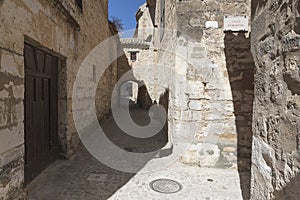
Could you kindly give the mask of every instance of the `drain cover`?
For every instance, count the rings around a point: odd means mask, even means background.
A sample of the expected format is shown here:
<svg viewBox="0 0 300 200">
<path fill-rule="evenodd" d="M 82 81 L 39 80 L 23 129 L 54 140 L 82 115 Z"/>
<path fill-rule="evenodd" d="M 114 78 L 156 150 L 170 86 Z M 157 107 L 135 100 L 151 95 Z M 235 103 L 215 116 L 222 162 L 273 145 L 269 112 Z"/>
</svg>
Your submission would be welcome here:
<svg viewBox="0 0 300 200">
<path fill-rule="evenodd" d="M 182 185 L 179 183 L 173 180 L 169 179 L 159 179 L 152 181 L 150 184 L 151 189 L 155 190 L 154 191 L 166 194 L 169 194 L 178 192 L 182 189 Z"/>
</svg>

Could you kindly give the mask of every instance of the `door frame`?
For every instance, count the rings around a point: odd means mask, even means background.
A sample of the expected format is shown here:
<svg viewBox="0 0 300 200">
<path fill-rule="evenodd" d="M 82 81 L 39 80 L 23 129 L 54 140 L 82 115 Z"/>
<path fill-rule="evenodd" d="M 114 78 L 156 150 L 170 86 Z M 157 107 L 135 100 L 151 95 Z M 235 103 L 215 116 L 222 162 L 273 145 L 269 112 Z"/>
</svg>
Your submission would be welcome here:
<svg viewBox="0 0 300 200">
<path fill-rule="evenodd" d="M 65 124 L 66 124 L 67 102 L 67 91 L 66 87 L 67 83 L 66 72 L 66 57 L 65 57 L 46 47 L 42 45 L 38 42 L 26 36 L 25 35 L 24 42 L 24 53 L 25 51 L 25 44 L 29 45 L 37 49 L 41 50 L 50 55 L 58 58 L 58 62 L 56 80 L 57 87 L 56 88 L 57 95 L 56 96 L 56 111 L 57 117 L 56 115 L 57 120 L 56 129 L 56 143 L 54 147 L 55 155 L 53 159 L 54 161 L 58 159 L 60 154 L 62 153 L 62 144 L 66 135 Z M 24 157 L 24 165 L 25 165 L 26 159 L 26 124 L 25 101 L 26 87 L 25 83 L 26 79 L 25 56 L 25 53 L 24 56 L 24 111 L 24 150 L 25 148 Z M 29 183 L 26 178 L 26 165 L 24 167 L 24 177 L 25 187 Z"/>
</svg>

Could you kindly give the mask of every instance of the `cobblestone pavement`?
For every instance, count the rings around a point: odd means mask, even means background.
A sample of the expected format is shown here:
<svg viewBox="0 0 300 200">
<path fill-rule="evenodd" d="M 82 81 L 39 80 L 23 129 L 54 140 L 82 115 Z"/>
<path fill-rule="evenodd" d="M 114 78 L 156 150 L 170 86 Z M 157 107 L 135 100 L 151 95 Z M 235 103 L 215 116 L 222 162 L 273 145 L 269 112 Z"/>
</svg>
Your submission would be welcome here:
<svg viewBox="0 0 300 200">
<path fill-rule="evenodd" d="M 132 178 L 133 174 L 119 172 L 108 167 L 102 164 L 91 156 L 85 148 L 81 146 L 73 157 L 68 160 L 58 160 L 37 178 L 27 187 L 29 199 L 32 200 L 98 200 L 107 199 Z M 100 175 L 97 177 L 91 178 L 92 174 Z"/>
<path fill-rule="evenodd" d="M 27 186 L 28 194 L 30 200 L 104 200 L 108 199 L 117 200 L 166 200 L 170 199 L 187 200 L 220 200 L 235 200 L 242 199 L 239 184 L 239 176 L 237 170 L 229 169 L 213 169 L 196 167 L 184 165 L 176 162 L 159 170 L 148 173 L 142 168 L 137 174 L 125 173 L 112 169 L 102 164 L 90 155 L 88 151 L 82 146 L 80 146 L 74 156 L 68 160 L 58 160 L 38 177 L 31 184 Z M 166 134 L 163 132 L 152 138 L 142 141 L 138 139 L 125 136 L 121 132 L 116 126 L 113 120 L 110 118 L 103 123 L 104 131 L 109 134 L 110 139 L 116 143 L 119 147 L 132 151 L 138 152 L 159 149 L 166 144 Z M 178 182 L 183 186 L 182 190 L 177 193 L 171 194 L 163 194 L 152 190 L 149 186 L 150 182 L 159 178 L 168 178 Z M 142 119 L 147 121 L 147 117 L 143 117 L 146 112 L 137 110 L 132 113 L 132 117 L 138 120 Z M 162 164 L 165 158 L 152 158 L 148 163 Z"/>
</svg>

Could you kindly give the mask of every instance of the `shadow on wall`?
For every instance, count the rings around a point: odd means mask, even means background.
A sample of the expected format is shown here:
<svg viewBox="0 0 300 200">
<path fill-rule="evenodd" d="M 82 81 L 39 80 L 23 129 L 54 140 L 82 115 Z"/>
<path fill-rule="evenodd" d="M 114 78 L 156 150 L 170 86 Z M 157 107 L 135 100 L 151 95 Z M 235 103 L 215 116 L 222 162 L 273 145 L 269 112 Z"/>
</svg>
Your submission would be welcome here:
<svg viewBox="0 0 300 200">
<path fill-rule="evenodd" d="M 229 32 L 225 36 L 225 46 L 226 64 L 233 98 L 234 108 L 234 112 L 236 120 L 236 125 L 238 136 L 237 154 L 238 160 L 238 169 L 240 177 L 240 181 L 243 197 L 245 199 L 250 199 L 250 191 L 251 169 L 252 136 L 253 135 L 252 130 L 253 105 L 254 95 L 254 63 L 250 48 L 250 38 L 246 38 L 244 33 L 240 33 L 236 34 Z"/>
<path fill-rule="evenodd" d="M 118 59 L 113 61 L 105 70 L 100 79 L 98 82 L 96 91 L 95 100 L 96 112 L 98 120 L 101 121 L 105 120 L 110 116 L 111 112 L 111 104 L 116 102 L 111 102 L 115 99 L 112 97 L 112 93 L 115 86 L 119 78 L 118 75 L 119 75 L 120 67 L 125 66 L 122 68 L 129 68 L 129 66 L 127 65 L 119 65 L 119 62 L 123 59 L 119 58 Z M 114 55 L 118 55 L 119 47 L 118 49 L 119 45 L 120 42 L 119 37 L 115 37 L 114 40 L 113 44 L 110 49 L 109 52 L 109 56 L 113 57 Z M 118 29 L 115 23 L 109 21 L 109 28 L 112 36 L 116 36 L 118 33 Z M 93 66 L 93 80 L 96 81 L 97 77 L 96 78 L 97 70 L 98 72 L 97 66 Z M 124 70 L 129 70 L 127 69 L 121 69 Z"/>
<path fill-rule="evenodd" d="M 166 116 L 168 116 L 169 100 L 169 89 L 166 89 L 164 93 L 160 96 L 159 103 L 162 107 L 163 106 L 166 112 Z M 164 130 L 167 134 L 168 132 L 168 120 L 167 120 L 164 126 Z"/>
<path fill-rule="evenodd" d="M 117 61 L 114 61 L 104 72 L 99 81 L 97 85 L 97 88 L 95 98 L 96 109 L 97 117 L 99 121 L 105 120 L 110 116 L 111 110 L 111 104 L 113 99 L 112 94 L 114 87 L 117 82 Z M 105 95 L 102 94 L 107 94 Z"/>
<path fill-rule="evenodd" d="M 149 110 L 152 105 L 153 105 L 152 100 L 147 89 L 146 85 L 143 85 L 144 83 L 142 82 L 142 86 L 139 87 L 138 90 L 137 104 L 142 108 L 148 110 Z"/>
<path fill-rule="evenodd" d="M 276 200 L 298 200 L 300 195 L 300 189 L 299 191 L 300 185 L 300 174 L 299 174 L 295 176 L 283 189 L 279 191 L 275 191 L 274 194 L 275 197 L 273 198 Z"/>
<path fill-rule="evenodd" d="M 132 68 L 129 63 L 127 58 L 123 50 L 118 50 L 122 52 L 119 52 L 119 55 L 122 55 L 117 59 L 118 65 L 118 70 L 117 74 L 118 80 L 127 72 L 132 69 Z"/>
</svg>

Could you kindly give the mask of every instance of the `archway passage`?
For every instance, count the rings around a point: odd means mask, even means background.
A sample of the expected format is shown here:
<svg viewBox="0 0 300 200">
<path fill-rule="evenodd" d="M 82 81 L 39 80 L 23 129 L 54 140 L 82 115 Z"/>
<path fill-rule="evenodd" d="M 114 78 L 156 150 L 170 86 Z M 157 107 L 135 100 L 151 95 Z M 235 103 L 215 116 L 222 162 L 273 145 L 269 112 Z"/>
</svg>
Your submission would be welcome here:
<svg viewBox="0 0 300 200">
<path fill-rule="evenodd" d="M 133 81 L 127 81 L 123 83 L 120 88 L 120 106 L 126 106 L 129 102 L 129 106 L 132 106 L 136 104 L 137 103 L 138 95 L 138 83 L 137 83 Z"/>
<path fill-rule="evenodd" d="M 139 81 L 133 80 L 128 80 L 119 85 L 119 108 L 116 108 L 122 110 L 129 109 L 130 116 L 134 123 L 139 126 L 143 127 L 148 125 L 151 122 L 150 115 L 156 114 L 149 109 L 153 106 L 158 105 L 156 102 L 153 102 L 149 94 L 146 86 Z M 164 128 L 155 135 L 149 138 L 143 138 L 142 134 L 145 134 L 141 132 L 141 137 L 134 137 L 122 130 L 122 127 L 119 127 L 114 118 L 110 117 L 103 125 L 103 129 L 107 136 L 114 144 L 123 149 L 130 152 L 140 153 L 157 151 L 164 147 L 168 142 L 168 133 L 166 128 Z"/>
</svg>

